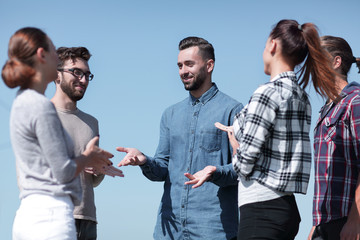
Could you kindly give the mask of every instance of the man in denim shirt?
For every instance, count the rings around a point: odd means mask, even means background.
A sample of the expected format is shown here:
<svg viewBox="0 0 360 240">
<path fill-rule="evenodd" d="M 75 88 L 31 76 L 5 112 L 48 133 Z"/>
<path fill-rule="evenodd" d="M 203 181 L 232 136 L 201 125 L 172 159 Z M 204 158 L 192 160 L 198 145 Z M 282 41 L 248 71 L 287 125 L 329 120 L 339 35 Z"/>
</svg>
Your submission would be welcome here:
<svg viewBox="0 0 360 240">
<path fill-rule="evenodd" d="M 136 165 L 140 166 L 144 175 L 152 181 L 164 181 L 164 192 L 159 208 L 157 221 L 154 233 L 154 239 L 215 239 L 236 239 L 238 223 L 237 192 L 237 176 L 231 164 L 231 152 L 227 135 L 216 128 L 213 123 L 218 122 L 228 125 L 232 125 L 234 116 L 242 109 L 243 105 L 219 91 L 215 83 L 212 83 L 211 77 L 214 66 L 215 59 L 213 46 L 204 39 L 196 37 L 189 37 L 182 40 L 179 44 L 178 66 L 180 76 L 186 90 L 190 91 L 189 97 L 165 110 L 161 119 L 159 144 L 155 156 L 150 158 L 134 148 L 117 147 L 118 151 L 127 153 L 118 166 Z"/>
</svg>

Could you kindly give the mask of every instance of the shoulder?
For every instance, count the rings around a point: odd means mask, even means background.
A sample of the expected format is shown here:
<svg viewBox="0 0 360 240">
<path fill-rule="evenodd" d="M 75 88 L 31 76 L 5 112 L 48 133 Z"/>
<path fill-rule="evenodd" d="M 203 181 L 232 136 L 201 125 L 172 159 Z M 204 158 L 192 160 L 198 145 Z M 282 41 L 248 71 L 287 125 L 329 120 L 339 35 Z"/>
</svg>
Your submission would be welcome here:
<svg viewBox="0 0 360 240">
<path fill-rule="evenodd" d="M 23 109 L 28 112 L 36 112 L 37 114 L 52 111 L 56 112 L 53 103 L 47 98 L 42 94 L 39 93 L 34 90 L 28 89 L 24 90 L 20 90 L 17 95 L 14 101 L 14 107 L 18 107 Z"/>
<path fill-rule="evenodd" d="M 220 98 L 221 99 L 226 101 L 226 104 L 234 106 L 241 104 L 241 103 L 236 100 L 228 95 L 219 90 L 217 94 L 216 93 L 216 97 Z"/>
<path fill-rule="evenodd" d="M 187 98 L 186 98 L 181 101 L 171 105 L 164 110 L 164 114 L 167 113 L 186 108 L 190 103 L 190 100 L 188 96 Z"/>
<path fill-rule="evenodd" d="M 262 95 L 270 97 L 279 97 L 279 93 L 276 89 L 274 82 L 270 82 L 263 84 L 258 87 L 254 92 L 252 96 L 257 95 Z"/>
<path fill-rule="evenodd" d="M 78 111 L 76 113 L 77 116 L 83 121 L 90 124 L 90 123 L 94 124 L 98 124 L 98 120 L 95 117 L 88 113 L 81 111 L 83 110 L 78 109 Z"/>
</svg>

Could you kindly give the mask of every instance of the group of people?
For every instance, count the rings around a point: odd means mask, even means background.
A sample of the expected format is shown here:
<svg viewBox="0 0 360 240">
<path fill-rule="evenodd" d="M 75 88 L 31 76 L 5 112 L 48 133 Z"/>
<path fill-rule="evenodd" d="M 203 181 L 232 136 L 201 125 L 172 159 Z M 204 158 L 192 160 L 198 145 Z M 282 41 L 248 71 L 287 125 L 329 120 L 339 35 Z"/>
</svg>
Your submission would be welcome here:
<svg viewBox="0 0 360 240">
<path fill-rule="evenodd" d="M 313 227 L 307 239 L 360 239 L 360 184 L 360 84 L 348 81 L 347 76 L 353 62 L 360 66 L 360 59 L 354 57 L 350 46 L 343 38 L 331 36 L 319 36 L 316 26 L 311 23 L 300 24 L 294 20 L 281 20 L 273 27 L 263 51 L 264 73 L 270 76 L 270 81 L 257 88 L 245 106 L 220 91 L 212 79 L 215 62 L 214 48 L 207 40 L 197 37 L 187 37 L 179 42 L 178 66 L 180 78 L 189 94 L 186 99 L 167 108 L 161 118 L 159 144 L 154 157 L 146 155 L 136 148 L 118 147 L 117 151 L 127 153 L 117 166 L 138 165 L 149 180 L 164 182 L 164 191 L 159 208 L 153 239 L 261 239 L 288 240 L 296 237 L 301 219 L 293 193 L 306 194 L 310 175 L 312 152 L 315 165 L 315 189 L 313 205 Z M 10 38 L 8 54 L 9 58 L 2 69 L 2 78 L 9 88 L 20 87 L 12 107 L 10 119 L 10 134 L 15 156 L 21 203 L 13 223 L 13 239 L 96 239 L 96 218 L 93 187 L 97 186 L 106 175 L 123 177 L 122 171 L 112 166 L 111 153 L 98 147 L 98 123 L 96 118 L 79 110 L 76 103 L 81 99 L 94 76 L 90 71 L 88 61 L 91 55 L 85 47 L 68 48 L 62 47 L 56 50 L 50 38 L 40 29 L 27 27 L 19 30 Z M 311 82 L 317 93 L 325 99 L 314 133 L 314 150 L 310 143 L 311 105 L 305 89 Z M 49 82 L 56 82 L 56 93 L 50 101 L 43 95 Z"/>
</svg>

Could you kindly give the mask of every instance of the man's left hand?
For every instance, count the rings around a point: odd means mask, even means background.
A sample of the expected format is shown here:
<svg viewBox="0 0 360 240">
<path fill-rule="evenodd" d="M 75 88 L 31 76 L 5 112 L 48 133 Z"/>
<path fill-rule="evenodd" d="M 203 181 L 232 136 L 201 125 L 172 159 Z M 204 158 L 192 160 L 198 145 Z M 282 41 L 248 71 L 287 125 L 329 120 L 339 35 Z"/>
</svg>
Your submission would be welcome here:
<svg viewBox="0 0 360 240">
<path fill-rule="evenodd" d="M 214 166 L 206 166 L 204 169 L 199 171 L 192 175 L 193 174 L 188 173 L 184 173 L 184 174 L 190 181 L 185 182 L 185 185 L 193 185 L 192 188 L 196 188 L 202 186 L 203 183 L 209 180 L 212 175 L 216 170 L 216 167 Z"/>
</svg>

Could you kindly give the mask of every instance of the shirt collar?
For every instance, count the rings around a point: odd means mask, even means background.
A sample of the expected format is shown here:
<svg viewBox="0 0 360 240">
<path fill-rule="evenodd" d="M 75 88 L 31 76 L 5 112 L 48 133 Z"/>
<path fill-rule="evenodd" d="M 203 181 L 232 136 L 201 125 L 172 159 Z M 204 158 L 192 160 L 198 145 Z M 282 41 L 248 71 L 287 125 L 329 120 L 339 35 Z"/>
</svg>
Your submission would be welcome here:
<svg viewBox="0 0 360 240">
<path fill-rule="evenodd" d="M 356 90 L 360 91 L 360 84 L 359 84 L 356 82 L 352 82 L 350 83 L 344 87 L 340 94 L 340 97 L 343 98 L 351 93 Z"/>
<path fill-rule="evenodd" d="M 218 89 L 215 83 L 211 83 L 213 84 L 211 88 L 208 90 L 199 98 L 198 99 L 193 96 L 189 93 L 190 97 L 189 99 L 191 104 L 194 105 L 198 103 L 199 102 L 203 104 L 203 105 L 207 103 L 212 97 L 216 95 L 219 90 Z"/>
<path fill-rule="evenodd" d="M 283 72 L 277 75 L 270 80 L 272 82 L 282 78 L 287 78 L 293 81 L 297 82 L 296 73 L 295 75 L 294 71 L 286 71 L 288 72 Z"/>
</svg>

